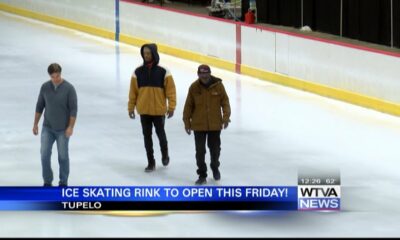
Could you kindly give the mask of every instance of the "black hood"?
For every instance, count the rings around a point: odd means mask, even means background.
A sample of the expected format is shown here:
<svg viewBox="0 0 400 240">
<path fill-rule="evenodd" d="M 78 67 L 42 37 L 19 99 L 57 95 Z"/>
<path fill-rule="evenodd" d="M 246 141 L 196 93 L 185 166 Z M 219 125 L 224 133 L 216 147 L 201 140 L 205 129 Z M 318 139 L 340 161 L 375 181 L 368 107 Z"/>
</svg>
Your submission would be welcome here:
<svg viewBox="0 0 400 240">
<path fill-rule="evenodd" d="M 141 50 L 140 50 L 143 61 L 145 63 L 143 55 L 143 50 L 146 46 L 147 47 L 151 50 L 153 58 L 154 64 L 154 65 L 158 65 L 160 57 L 159 59 L 159 57 L 157 45 L 153 43 L 149 44 L 144 44 L 141 48 Z"/>
</svg>

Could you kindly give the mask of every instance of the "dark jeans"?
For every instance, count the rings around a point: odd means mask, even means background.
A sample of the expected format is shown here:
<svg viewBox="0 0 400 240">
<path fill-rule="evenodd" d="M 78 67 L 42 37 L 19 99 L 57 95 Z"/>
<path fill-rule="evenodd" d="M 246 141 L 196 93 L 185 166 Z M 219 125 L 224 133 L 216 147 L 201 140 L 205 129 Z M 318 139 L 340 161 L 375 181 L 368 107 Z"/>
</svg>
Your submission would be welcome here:
<svg viewBox="0 0 400 240">
<path fill-rule="evenodd" d="M 206 179 L 207 175 L 207 166 L 205 161 L 206 147 L 206 142 L 207 140 L 207 145 L 210 151 L 211 161 L 210 166 L 212 170 L 217 170 L 220 165 L 219 159 L 221 148 L 221 142 L 220 137 L 221 131 L 195 131 L 194 134 L 195 138 L 196 154 L 196 160 L 198 169 L 197 172 L 198 176 Z"/>
<path fill-rule="evenodd" d="M 153 145 L 152 136 L 152 131 L 153 125 L 154 125 L 156 133 L 158 137 L 162 155 L 164 157 L 168 156 L 168 144 L 166 135 L 164 127 L 165 127 L 165 116 L 159 116 L 141 115 L 141 121 L 144 138 L 144 142 L 146 150 L 148 160 L 149 164 L 155 164 Z"/>
<path fill-rule="evenodd" d="M 57 144 L 58 157 L 59 167 L 59 184 L 68 185 L 69 167 L 69 156 L 68 147 L 69 139 L 65 135 L 65 131 L 55 131 L 47 127 L 43 126 L 41 134 L 41 151 L 42 173 L 43 179 L 45 184 L 52 184 L 53 178 L 53 172 L 51 166 L 51 162 L 52 148 L 55 141 Z"/>
</svg>

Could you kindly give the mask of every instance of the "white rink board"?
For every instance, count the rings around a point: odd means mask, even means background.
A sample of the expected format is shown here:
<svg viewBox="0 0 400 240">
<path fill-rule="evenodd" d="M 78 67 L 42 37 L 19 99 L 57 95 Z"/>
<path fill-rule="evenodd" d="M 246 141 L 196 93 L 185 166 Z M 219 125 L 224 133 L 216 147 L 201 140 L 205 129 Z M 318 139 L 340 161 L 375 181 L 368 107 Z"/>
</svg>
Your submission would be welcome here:
<svg viewBox="0 0 400 240">
<path fill-rule="evenodd" d="M 400 82 L 399 78 L 400 74 L 400 58 L 356 49 L 328 43 L 294 36 L 283 33 L 276 33 L 265 30 L 261 31 L 244 26 L 242 26 L 242 64 L 271 72 L 275 72 L 308 81 L 342 89 L 398 103 L 400 102 Z"/>
<path fill-rule="evenodd" d="M 0 0 L 0 3 L 8 4 L 17 7 L 44 14 L 55 17 L 71 20 L 79 23 L 93 26 L 115 32 L 115 0 L 43 0 L 34 0 L 30 1 L 24 0 Z"/>
<path fill-rule="evenodd" d="M 314 82 L 371 96 L 395 102 L 400 102 L 400 83 L 399 79 L 400 73 L 400 58 L 385 55 L 317 41 L 310 40 L 298 37 L 288 36 L 288 51 L 289 55 L 288 62 L 288 75 Z"/>
<path fill-rule="evenodd" d="M 215 57 L 232 62 L 236 62 L 236 38 L 235 25 L 221 21 L 216 21 L 200 17 L 195 17 L 188 15 L 170 11 L 166 11 L 156 8 L 151 8 L 135 4 L 121 2 L 120 8 L 121 34 L 125 34 L 151 41 L 168 45 L 173 47 L 198 53 L 203 55 Z"/>
<path fill-rule="evenodd" d="M 242 47 L 241 45 L 242 53 L 242 64 L 245 65 L 254 67 L 259 69 L 263 69 L 271 72 L 275 72 L 275 33 L 271 32 L 244 26 L 243 25 L 241 29 L 242 37 Z"/>
</svg>

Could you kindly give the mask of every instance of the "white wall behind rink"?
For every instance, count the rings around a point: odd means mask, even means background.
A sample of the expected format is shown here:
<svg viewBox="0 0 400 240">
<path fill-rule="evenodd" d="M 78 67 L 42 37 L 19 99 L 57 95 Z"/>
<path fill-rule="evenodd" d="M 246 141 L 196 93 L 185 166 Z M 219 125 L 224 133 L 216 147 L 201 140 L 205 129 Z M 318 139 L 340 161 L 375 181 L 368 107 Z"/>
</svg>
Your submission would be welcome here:
<svg viewBox="0 0 400 240">
<path fill-rule="evenodd" d="M 400 104 L 400 58 L 309 39 L 241 25 L 242 39 L 241 50 L 242 64 L 259 69 L 271 72 L 275 72 L 293 77 L 342 89 L 394 102 Z M 233 23 L 189 15 L 120 1 L 120 33 L 208 56 L 213 56 L 234 63 L 236 62 L 236 25 Z M 0 2 L 37 12 L 70 20 L 106 29 L 110 31 L 115 31 L 115 0 L 0 0 Z"/>
<path fill-rule="evenodd" d="M 162 43 L 174 47 L 202 54 L 208 56 L 212 56 L 232 62 L 236 62 L 236 38 L 235 25 L 219 21 L 212 21 L 209 19 L 182 14 L 177 13 L 156 8 L 152 8 L 140 5 L 123 2 L 122 1 L 120 7 L 121 34 L 125 34 L 136 37 L 150 40 L 157 43 Z"/>
</svg>

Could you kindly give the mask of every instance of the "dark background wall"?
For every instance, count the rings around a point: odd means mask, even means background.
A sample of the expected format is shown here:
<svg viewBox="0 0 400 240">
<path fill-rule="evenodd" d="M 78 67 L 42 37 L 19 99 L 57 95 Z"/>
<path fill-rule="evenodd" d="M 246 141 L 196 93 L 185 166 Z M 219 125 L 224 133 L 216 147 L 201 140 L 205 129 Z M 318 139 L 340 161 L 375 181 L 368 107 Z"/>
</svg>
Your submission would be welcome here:
<svg viewBox="0 0 400 240">
<path fill-rule="evenodd" d="M 343 0 L 343 16 L 342 31 L 343 37 L 346 37 L 360 40 L 390 46 L 391 44 L 391 23 L 390 0 Z M 341 0 L 303 0 L 303 17 L 304 25 L 308 25 L 315 31 L 328 33 L 336 35 L 340 35 L 340 18 Z M 302 23 L 301 14 L 301 0 L 256 0 L 257 6 L 258 22 L 300 28 Z M 394 11 L 394 46 L 400 48 L 400 0 L 393 0 Z M 249 0 L 243 0 L 242 4 L 243 17 L 249 6 Z"/>
</svg>

